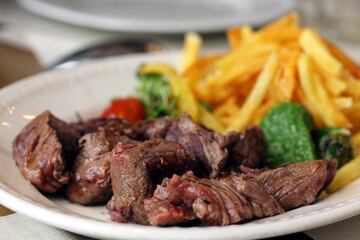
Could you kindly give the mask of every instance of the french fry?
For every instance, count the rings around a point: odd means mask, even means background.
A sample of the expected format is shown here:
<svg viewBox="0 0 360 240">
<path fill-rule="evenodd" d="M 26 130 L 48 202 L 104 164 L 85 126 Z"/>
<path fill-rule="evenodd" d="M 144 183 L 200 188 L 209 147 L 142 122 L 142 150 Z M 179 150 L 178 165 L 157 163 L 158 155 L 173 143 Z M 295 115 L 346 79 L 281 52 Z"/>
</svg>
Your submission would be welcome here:
<svg viewBox="0 0 360 240">
<path fill-rule="evenodd" d="M 353 132 L 359 132 L 360 130 L 360 103 L 355 101 L 352 106 L 352 107 L 348 109 L 344 109 L 344 113 L 349 120 L 350 120 L 353 125 L 351 129 L 349 129 Z"/>
<path fill-rule="evenodd" d="M 360 133 L 355 133 L 357 134 L 353 135 L 352 139 L 352 143 L 355 154 L 356 155 L 360 155 Z"/>
<path fill-rule="evenodd" d="M 278 68 L 274 79 L 273 79 L 271 87 L 272 91 L 269 91 L 268 96 L 278 102 L 290 101 L 292 97 L 296 82 L 296 67 L 297 61 L 299 54 L 299 50 L 295 49 L 284 51 L 283 49 L 280 53 L 280 64 Z"/>
<path fill-rule="evenodd" d="M 182 57 L 181 61 L 182 71 L 184 71 L 190 66 L 199 58 L 201 46 L 202 46 L 202 40 L 201 36 L 196 33 L 194 33 L 190 32 L 185 35 L 184 48 L 183 47 Z"/>
<path fill-rule="evenodd" d="M 228 85 L 235 81 L 237 83 L 246 81 L 250 75 L 260 72 L 263 67 L 265 64 L 267 59 L 265 58 L 255 58 L 253 61 L 245 62 L 241 64 L 236 64 L 235 66 L 216 78 L 211 79 L 209 80 L 209 84 L 214 84 L 224 86 Z"/>
<path fill-rule="evenodd" d="M 261 42 L 278 42 L 278 43 L 287 45 L 292 42 L 295 42 L 293 43 L 295 46 L 295 43 L 298 39 L 302 31 L 300 28 L 296 27 L 290 27 L 286 29 L 279 29 L 272 31 L 265 32 L 260 32 L 256 37 L 255 41 L 259 44 L 261 44 Z"/>
<path fill-rule="evenodd" d="M 236 105 L 236 101 L 235 97 L 229 97 L 223 104 L 218 107 L 214 109 L 213 113 L 216 117 L 220 117 L 226 115 L 228 115 L 232 113 L 237 111 L 240 108 Z"/>
<path fill-rule="evenodd" d="M 304 95 L 304 97 L 308 103 L 307 105 L 313 107 L 311 107 L 312 111 L 311 112 L 318 114 L 318 115 L 322 120 L 323 121 L 331 126 L 332 126 L 336 123 L 331 119 L 332 118 L 328 119 L 323 114 L 322 109 L 320 109 L 320 108 L 315 90 L 313 86 L 313 81 L 312 74 L 310 69 L 308 56 L 304 54 L 302 54 L 299 58 L 297 67 L 298 67 L 299 78 L 300 80 L 300 85 L 303 91 Z"/>
<path fill-rule="evenodd" d="M 311 63 L 309 57 L 304 54 L 299 58 L 298 69 L 300 77 L 300 81 L 306 97 L 307 97 L 314 106 L 316 106 L 318 112 L 325 124 L 325 125 L 335 127 L 351 127 L 351 123 L 349 121 L 341 111 L 337 109 L 335 105 L 332 100 L 327 93 L 322 83 L 320 76 L 315 72 L 313 67 L 311 67 Z"/>
<path fill-rule="evenodd" d="M 293 94 L 296 84 L 296 68 L 297 60 L 299 56 L 299 52 L 297 51 L 293 51 L 285 62 L 284 71 L 279 83 L 279 87 L 282 91 L 284 101 L 290 101 L 292 98 Z"/>
<path fill-rule="evenodd" d="M 325 72 L 337 77 L 341 76 L 343 70 L 343 66 L 341 62 L 336 59 L 328 50 L 326 45 L 317 34 L 316 32 L 310 29 L 305 29 L 302 33 L 299 40 L 301 46 L 305 52 L 305 53 L 309 55 L 321 69 Z"/>
<path fill-rule="evenodd" d="M 352 60 L 341 50 L 332 43 L 330 41 L 324 40 L 327 45 L 330 52 L 333 56 L 343 63 L 347 70 L 351 72 L 352 75 L 356 78 L 360 79 L 360 69 L 358 65 Z"/>
<path fill-rule="evenodd" d="M 239 46 L 242 39 L 242 34 L 241 29 L 242 31 L 241 27 L 235 27 L 228 29 L 227 34 L 227 39 L 231 48 L 235 48 Z"/>
<path fill-rule="evenodd" d="M 296 66 L 300 51 L 297 49 L 285 49 L 287 50 L 282 49 L 280 53 L 281 61 L 276 76 L 272 82 L 272 88 L 271 86 L 272 91 L 269 91 L 268 96 L 274 99 L 278 102 L 289 101 L 292 99 L 297 80 L 296 71 Z"/>
<path fill-rule="evenodd" d="M 337 108 L 342 109 L 348 109 L 352 107 L 353 105 L 353 98 L 351 97 L 336 97 L 335 99 L 334 97 L 334 102 L 337 107 Z"/>
<path fill-rule="evenodd" d="M 262 32 L 266 32 L 277 31 L 280 29 L 285 30 L 289 28 L 296 27 L 299 25 L 299 15 L 295 12 L 292 13 L 287 15 L 272 23 L 271 23 L 263 28 L 262 31 Z"/>
<path fill-rule="evenodd" d="M 199 122 L 208 128 L 213 130 L 217 132 L 222 132 L 224 128 L 222 124 L 213 114 L 202 107 L 200 105 L 199 110 Z"/>
<path fill-rule="evenodd" d="M 360 98 L 360 81 L 358 80 L 350 80 L 346 81 L 346 92 L 350 95 L 354 97 Z"/>
<path fill-rule="evenodd" d="M 175 76 L 171 76 L 169 79 L 172 92 L 178 99 L 177 105 L 180 112 L 187 113 L 196 121 L 200 120 L 199 119 L 199 106 L 197 101 L 191 90 L 190 86 L 186 83 L 186 81 L 176 74 Z"/>
<path fill-rule="evenodd" d="M 237 64 L 241 63 L 246 62 L 249 60 L 253 60 L 260 56 L 264 56 L 266 57 L 272 52 L 278 49 L 280 44 L 276 43 L 270 42 L 260 44 L 256 44 L 249 42 L 251 43 L 245 43 L 233 51 L 228 54 L 225 55 L 221 58 L 215 62 L 215 66 L 220 69 L 224 71 L 225 71 Z"/>
<path fill-rule="evenodd" d="M 250 26 L 246 25 L 242 27 L 241 28 L 241 36 L 243 41 L 248 40 L 254 35 L 254 31 Z"/>
<path fill-rule="evenodd" d="M 320 116 L 317 108 L 316 105 L 314 105 L 306 98 L 304 93 L 302 89 L 299 86 L 296 90 L 295 88 L 295 97 L 300 103 L 304 105 L 306 109 L 310 112 L 313 118 L 315 127 L 319 129 L 320 128 L 324 127 L 323 121 L 322 120 Z"/>
<path fill-rule="evenodd" d="M 347 86 L 345 82 L 338 78 L 330 75 L 326 75 L 328 76 L 323 76 L 324 79 L 325 77 L 324 82 L 325 86 L 330 93 L 335 96 L 339 96 L 340 95 L 346 90 Z"/>
<path fill-rule="evenodd" d="M 320 76 L 315 74 L 314 77 L 314 86 L 319 102 L 319 106 L 320 104 L 323 114 L 323 116 L 328 120 L 334 121 L 333 125 L 329 124 L 327 125 L 330 126 L 348 128 L 349 128 L 353 125 L 351 123 L 346 117 L 337 107 L 326 91 L 322 83 Z"/>
<path fill-rule="evenodd" d="M 196 82 L 202 80 L 209 68 L 214 62 L 215 60 L 219 59 L 220 56 L 216 55 L 209 55 L 211 56 L 206 56 L 198 59 L 190 66 L 189 66 L 183 74 L 186 78 L 190 80 L 190 84 L 195 84 Z"/>
<path fill-rule="evenodd" d="M 235 130 L 239 131 L 243 129 L 249 122 L 253 115 L 255 111 L 262 102 L 271 81 L 275 75 L 276 69 L 279 63 L 279 57 L 277 52 L 273 52 L 269 57 L 264 67 L 257 80 L 255 85 L 249 95 L 245 102 L 242 106 L 240 110 L 237 114 L 235 120 L 228 126 L 227 131 Z"/>
<path fill-rule="evenodd" d="M 204 87 L 202 86 L 203 80 L 207 73 L 211 68 L 211 67 L 215 60 L 219 58 L 220 57 L 216 55 L 212 55 L 210 56 L 206 56 L 202 58 L 199 59 L 186 70 L 183 74 L 188 83 L 191 87 L 196 97 L 196 98 L 205 100 L 204 94 L 203 91 Z"/>
<path fill-rule="evenodd" d="M 337 191 L 346 186 L 355 180 L 360 177 L 360 156 L 357 156 L 356 158 L 345 165 L 338 170 L 333 181 L 332 181 L 330 185 L 326 190 L 327 192 L 332 193 Z"/>
<path fill-rule="evenodd" d="M 139 74 L 143 74 L 156 73 L 162 74 L 166 76 L 173 76 L 177 75 L 177 72 L 175 68 L 168 64 L 164 63 L 154 62 L 156 63 L 147 63 L 143 65 L 139 68 Z"/>
</svg>

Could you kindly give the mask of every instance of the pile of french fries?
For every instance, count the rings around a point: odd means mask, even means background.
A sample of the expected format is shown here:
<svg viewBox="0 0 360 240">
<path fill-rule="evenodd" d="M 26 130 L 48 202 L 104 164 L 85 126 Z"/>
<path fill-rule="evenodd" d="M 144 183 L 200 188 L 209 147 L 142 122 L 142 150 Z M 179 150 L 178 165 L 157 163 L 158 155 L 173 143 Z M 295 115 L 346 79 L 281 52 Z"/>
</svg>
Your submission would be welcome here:
<svg viewBox="0 0 360 240">
<path fill-rule="evenodd" d="M 265 27 L 259 31 L 255 31 L 248 26 L 229 29 L 227 35 L 231 49 L 225 54 L 218 56 L 193 57 L 189 59 L 183 74 L 188 81 L 196 98 L 209 103 L 213 108 L 213 114 L 223 127 L 223 131 L 241 130 L 248 125 L 259 123 L 264 115 L 276 104 L 286 101 L 296 101 L 305 106 L 311 113 L 317 127 L 330 126 L 348 128 L 356 132 L 360 129 L 360 71 L 357 65 L 340 50 L 332 44 L 319 36 L 313 29 L 299 27 L 297 14 L 291 14 Z M 191 36 L 186 38 L 184 56 L 190 56 L 188 52 L 193 51 L 187 42 L 192 42 Z"/>
<path fill-rule="evenodd" d="M 181 111 L 190 113 L 193 118 L 206 126 L 220 132 L 227 132 L 233 130 L 241 131 L 246 126 L 259 123 L 263 117 L 271 108 L 279 103 L 287 101 L 295 101 L 305 106 L 312 114 L 316 127 L 330 126 L 348 128 L 354 133 L 360 131 L 360 69 L 351 59 L 333 44 L 319 36 L 313 29 L 300 27 L 298 15 L 293 13 L 256 31 L 248 26 L 230 28 L 227 32 L 227 36 L 230 47 L 228 51 L 221 55 L 201 56 L 202 39 L 197 33 L 190 33 L 185 36 L 185 41 L 181 64 L 181 71 L 177 71 L 171 66 L 161 63 L 153 63 L 145 64 L 140 71 L 145 72 L 157 71 L 167 75 L 170 80 L 174 92 L 179 95 L 179 107 Z M 204 111 L 197 101 L 205 102 L 211 106 L 212 112 Z"/>
</svg>

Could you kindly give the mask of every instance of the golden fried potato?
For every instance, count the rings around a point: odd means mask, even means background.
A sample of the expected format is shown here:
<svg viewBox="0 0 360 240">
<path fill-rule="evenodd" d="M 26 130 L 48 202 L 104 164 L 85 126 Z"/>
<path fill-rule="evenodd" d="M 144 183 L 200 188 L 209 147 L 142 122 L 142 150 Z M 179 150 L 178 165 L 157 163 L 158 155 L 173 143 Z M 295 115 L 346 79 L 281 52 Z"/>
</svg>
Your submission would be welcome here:
<svg viewBox="0 0 360 240">
<path fill-rule="evenodd" d="M 255 111 L 259 106 L 262 102 L 268 88 L 276 72 L 276 70 L 279 64 L 279 57 L 277 52 L 273 52 L 269 57 L 253 88 L 245 102 L 241 108 L 233 122 L 228 126 L 226 130 L 229 131 L 234 130 L 241 131 L 245 126 L 249 124 L 249 121 L 252 117 Z"/>
<path fill-rule="evenodd" d="M 190 32 L 185 35 L 184 48 L 183 47 L 182 58 L 182 63 L 181 61 L 182 70 L 184 71 L 190 66 L 199 58 L 201 46 L 202 46 L 202 39 L 200 35 L 196 33 Z"/>
<path fill-rule="evenodd" d="M 166 76 L 173 76 L 177 75 L 177 73 L 176 69 L 172 66 L 166 63 L 155 62 L 153 63 L 148 63 L 144 64 L 140 67 L 138 71 L 140 75 L 151 73 L 157 73 L 162 74 Z"/>
<path fill-rule="evenodd" d="M 343 63 L 347 70 L 356 78 L 360 79 L 360 69 L 358 65 L 352 60 L 341 50 L 332 43 L 330 41 L 324 40 L 331 54 L 336 58 Z"/>
<path fill-rule="evenodd" d="M 199 115 L 199 106 L 197 101 L 190 87 L 182 77 L 178 76 L 173 76 L 169 78 L 171 88 L 174 95 L 178 100 L 177 105 L 180 112 L 187 113 L 196 121 L 200 120 Z"/>
<path fill-rule="evenodd" d="M 345 165 L 338 170 L 334 179 L 331 183 L 327 189 L 327 192 L 332 193 L 346 186 L 355 180 L 360 177 L 360 156 L 356 157 L 356 158 Z"/>
<path fill-rule="evenodd" d="M 319 37 L 317 33 L 311 29 L 305 29 L 302 33 L 299 40 L 301 46 L 307 55 L 309 55 L 323 71 L 337 77 L 340 76 L 343 70 L 343 64 L 333 56 L 332 56 L 323 40 Z"/>
</svg>

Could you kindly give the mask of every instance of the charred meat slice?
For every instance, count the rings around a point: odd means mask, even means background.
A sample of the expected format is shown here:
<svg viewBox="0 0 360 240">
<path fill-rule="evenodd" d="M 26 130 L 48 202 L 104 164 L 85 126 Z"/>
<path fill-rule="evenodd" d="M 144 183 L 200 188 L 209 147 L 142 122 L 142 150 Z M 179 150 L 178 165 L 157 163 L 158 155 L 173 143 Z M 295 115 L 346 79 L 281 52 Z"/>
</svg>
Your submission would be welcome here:
<svg viewBox="0 0 360 240">
<path fill-rule="evenodd" d="M 161 138 L 169 141 L 176 142 L 182 145 L 188 153 L 193 155 L 201 164 L 204 174 L 211 177 L 219 176 L 223 169 L 227 173 L 231 170 L 239 170 L 240 165 L 244 165 L 253 168 L 259 168 L 263 166 L 263 159 L 266 148 L 265 139 L 261 129 L 255 126 L 247 128 L 244 133 L 234 132 L 224 135 L 216 133 L 194 122 L 189 115 L 185 114 L 176 118 L 166 117 L 149 121 L 143 121 L 136 126 L 141 133 L 143 139 Z"/>
<path fill-rule="evenodd" d="M 123 222 L 128 221 L 143 224 L 149 224 L 144 211 L 143 205 L 144 199 L 152 195 L 154 188 L 164 177 L 169 176 L 175 173 L 182 173 L 186 171 L 197 167 L 196 163 L 179 144 L 157 139 L 152 139 L 139 144 L 118 144 L 113 151 L 113 159 L 111 163 L 111 174 L 113 194 L 113 198 L 108 204 L 110 215 L 114 221 Z"/>
<path fill-rule="evenodd" d="M 79 131 L 71 125 L 57 118 L 48 111 L 46 111 L 39 115 L 32 121 L 18 134 L 13 142 L 13 156 L 23 175 L 34 185 L 40 190 L 44 192 L 53 193 L 57 191 L 60 187 L 69 182 L 70 176 L 69 171 L 78 152 L 78 146 L 77 142 L 80 137 Z"/>
<path fill-rule="evenodd" d="M 287 210 L 310 204 L 316 201 L 319 192 L 325 188 L 332 180 L 335 176 L 337 164 L 336 160 L 318 160 L 316 161 L 311 161 L 303 163 L 293 164 L 286 165 L 275 169 L 263 171 L 263 172 L 256 175 L 255 177 L 264 188 L 267 193 L 275 197 L 283 208 Z"/>
<path fill-rule="evenodd" d="M 217 176 L 223 168 L 227 159 L 228 155 L 227 144 L 227 140 L 223 135 L 215 133 L 199 125 L 193 121 L 189 115 L 185 114 L 180 117 L 176 118 L 167 133 L 165 139 L 172 142 L 176 142 L 183 146 L 186 151 L 194 156 L 196 160 L 200 163 L 202 167 L 204 172 L 211 177 Z"/>
<path fill-rule="evenodd" d="M 205 225 L 211 225 L 222 226 L 236 223 L 256 218 L 271 216 L 285 212 L 276 200 L 266 193 L 261 185 L 252 177 L 244 176 L 246 177 L 238 176 L 233 180 L 234 176 L 221 179 L 198 179 L 189 172 L 182 177 L 175 175 L 171 178 L 167 186 L 169 203 L 175 206 L 180 206 L 184 205 L 193 211 L 194 215 Z M 150 211 L 149 215 L 154 215 Z"/>
<path fill-rule="evenodd" d="M 260 128 L 255 126 L 250 126 L 252 127 L 247 127 L 243 133 L 235 132 L 231 132 L 226 135 L 228 141 L 229 159 L 227 164 L 234 170 L 238 170 L 241 165 L 252 168 L 259 168 L 263 167 L 264 163 L 264 156 L 266 149 L 266 141 L 263 133 Z"/>
<path fill-rule="evenodd" d="M 136 127 L 128 121 L 123 119 L 115 118 L 107 118 L 101 117 L 103 118 L 96 118 L 85 121 L 81 121 L 76 123 L 71 124 L 81 132 L 81 135 L 86 135 L 84 134 L 100 131 L 106 131 L 111 132 L 115 134 L 122 135 L 124 135 L 132 139 L 136 139 L 140 138 L 141 134 L 141 133 L 137 127 Z"/>
<path fill-rule="evenodd" d="M 159 119 L 151 120 L 146 120 L 139 123 L 137 125 L 138 130 L 142 133 L 142 138 L 145 140 L 157 138 L 161 138 L 161 139 L 165 138 L 166 135 L 169 129 L 174 121 L 174 119 L 170 117 L 164 117 Z"/>
<path fill-rule="evenodd" d="M 67 197 L 69 201 L 85 205 L 93 205 L 98 204 L 105 203 L 111 198 L 112 192 L 111 188 L 110 169 L 110 164 L 112 157 L 112 152 L 107 152 L 94 159 L 90 162 L 86 164 L 80 166 L 76 171 L 71 182 L 67 187 L 66 192 Z"/>
<path fill-rule="evenodd" d="M 166 188 L 168 183 L 169 179 L 166 178 L 161 185 L 158 186 L 153 195 L 152 199 L 144 199 L 144 210 L 146 211 L 149 223 L 155 226 L 172 225 L 181 224 L 195 219 L 196 217 L 193 212 L 192 209 L 187 207 L 183 205 L 177 205 L 171 204 L 168 200 L 168 192 Z"/>
<path fill-rule="evenodd" d="M 167 225 L 175 223 L 178 224 L 182 222 L 180 218 L 181 214 L 171 213 L 172 209 L 180 208 L 181 212 L 186 212 L 187 216 L 191 216 L 190 212 L 207 225 L 227 225 L 253 219 L 276 215 L 293 208 L 313 203 L 320 192 L 333 179 L 336 169 L 336 161 L 328 161 L 318 160 L 284 166 L 277 169 L 262 171 L 251 176 L 235 174 L 231 174 L 225 177 L 216 179 L 200 179 L 193 176 L 191 172 L 186 174 L 182 177 L 175 175 L 169 180 L 165 180 L 162 185 L 158 187 L 153 197 L 145 201 L 145 209 L 151 225 Z M 164 211 L 155 208 L 161 201 L 166 207 Z M 189 221 L 189 217 L 184 217 L 183 222 Z"/>
<path fill-rule="evenodd" d="M 67 197 L 70 201 L 86 205 L 106 203 L 112 195 L 110 173 L 110 163 L 112 159 L 112 150 L 117 143 L 131 143 L 136 142 L 123 135 L 119 135 L 118 132 L 107 131 L 100 131 L 86 134 L 79 140 L 80 152 L 75 161 L 73 169 L 75 170 L 71 181 L 67 188 Z"/>
</svg>

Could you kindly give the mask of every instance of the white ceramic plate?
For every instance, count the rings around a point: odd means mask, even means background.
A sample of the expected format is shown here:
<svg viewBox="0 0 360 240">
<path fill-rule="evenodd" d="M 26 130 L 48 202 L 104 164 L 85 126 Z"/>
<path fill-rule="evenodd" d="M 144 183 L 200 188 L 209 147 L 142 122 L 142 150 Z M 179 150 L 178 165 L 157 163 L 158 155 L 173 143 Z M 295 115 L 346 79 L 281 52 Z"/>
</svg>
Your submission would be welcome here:
<svg viewBox="0 0 360 240">
<path fill-rule="evenodd" d="M 28 10 L 39 15 L 67 23 L 106 30 L 117 31 L 140 32 L 165 33 L 182 33 L 187 31 L 210 32 L 215 32 L 222 31 L 231 26 L 247 23 L 247 24 L 258 25 L 263 24 L 280 16 L 294 8 L 294 0 L 220 0 L 141 0 L 36 0 L 18 0 L 19 4 Z"/>
<path fill-rule="evenodd" d="M 28 123 L 30 117 L 48 109 L 61 118 L 68 120 L 75 120 L 75 112 L 87 117 L 96 116 L 109 102 L 114 97 L 127 95 L 133 91 L 136 84 L 135 71 L 140 64 L 149 61 L 166 61 L 172 63 L 177 63 L 179 54 L 166 53 L 153 55 L 136 55 L 110 59 L 69 70 L 43 73 L 16 83 L 0 91 L 0 203 L 16 211 L 48 224 L 83 235 L 105 239 L 152 239 L 156 240 L 169 239 L 179 240 L 202 239 L 206 240 L 239 239 L 248 239 L 261 238 L 310 229 L 338 221 L 360 213 L 360 181 L 355 182 L 339 192 L 329 196 L 313 205 L 300 208 L 281 215 L 254 221 L 248 223 L 223 227 L 194 227 L 188 228 L 174 227 L 162 228 L 129 224 L 119 224 L 110 222 L 105 207 L 85 207 L 67 202 L 65 199 L 47 198 L 41 194 L 21 176 L 11 156 L 11 141 L 24 125 Z"/>
</svg>

